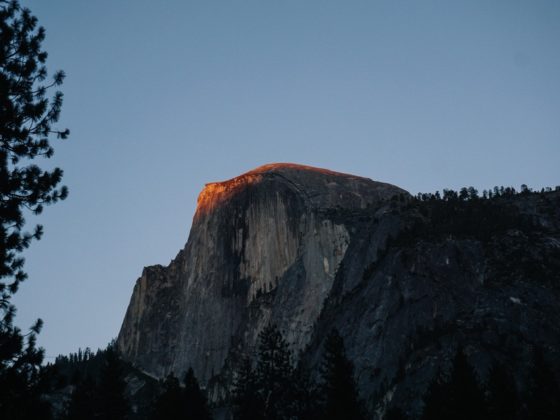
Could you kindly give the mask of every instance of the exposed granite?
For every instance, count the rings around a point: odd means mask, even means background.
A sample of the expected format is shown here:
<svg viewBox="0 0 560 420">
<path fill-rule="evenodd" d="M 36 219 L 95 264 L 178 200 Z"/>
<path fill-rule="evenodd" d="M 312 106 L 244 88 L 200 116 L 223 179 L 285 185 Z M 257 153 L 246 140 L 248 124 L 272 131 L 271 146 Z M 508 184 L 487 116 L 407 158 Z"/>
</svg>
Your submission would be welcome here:
<svg viewBox="0 0 560 420">
<path fill-rule="evenodd" d="M 187 245 L 168 266 L 147 267 L 136 285 L 117 342 L 125 357 L 143 370 L 160 377 L 171 371 L 182 373 L 191 365 L 215 403 L 227 397 L 233 370 L 240 355 L 253 355 L 259 331 L 270 321 L 277 323 L 293 350 L 309 368 L 319 364 L 323 340 L 330 328 L 337 327 L 345 340 L 348 354 L 354 361 L 359 388 L 371 411 L 379 416 L 396 400 L 413 416 L 421 408 L 421 396 L 438 369 L 447 369 L 457 346 L 461 344 L 482 379 L 495 360 L 509 365 L 519 384 L 523 384 L 532 347 L 544 348 L 556 373 L 560 365 L 560 192 L 520 195 L 509 199 L 516 212 L 533 221 L 529 227 L 505 229 L 481 238 L 474 235 L 414 236 L 402 234 L 422 220 L 435 224 L 434 215 L 424 215 L 401 188 L 360 177 L 292 164 L 265 165 L 226 182 L 208 184 L 201 193 Z"/>
<path fill-rule="evenodd" d="M 289 164 L 274 164 L 261 167 L 228 181 L 207 184 L 200 195 L 187 245 L 167 267 L 155 266 L 146 268 L 136 285 L 118 339 L 118 346 L 127 359 L 153 375 L 162 376 L 171 371 L 181 373 L 191 366 L 204 384 L 221 372 L 228 354 L 253 348 L 259 332 L 271 319 L 285 331 L 294 351 L 303 350 L 311 338 L 312 331 L 350 242 L 351 233 L 344 223 L 331 220 L 328 210 L 337 209 L 347 211 L 366 209 L 373 211 L 387 205 L 390 198 L 396 194 L 408 194 L 400 188 L 364 178 L 311 167 Z M 268 305 L 260 307 L 256 316 L 252 304 L 263 294 L 273 296 Z"/>
</svg>

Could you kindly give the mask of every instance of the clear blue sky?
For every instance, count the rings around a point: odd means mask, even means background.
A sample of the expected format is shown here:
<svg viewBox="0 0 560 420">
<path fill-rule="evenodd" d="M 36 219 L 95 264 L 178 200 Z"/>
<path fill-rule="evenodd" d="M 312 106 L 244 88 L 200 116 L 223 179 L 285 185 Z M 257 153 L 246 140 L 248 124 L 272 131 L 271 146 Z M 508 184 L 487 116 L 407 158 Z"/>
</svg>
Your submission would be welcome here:
<svg viewBox="0 0 560 420">
<path fill-rule="evenodd" d="M 62 124 L 72 129 L 69 141 L 57 144 L 53 163 L 63 168 L 70 195 L 66 201 L 46 210 L 39 220 L 45 227 L 45 236 L 26 253 L 29 278 L 17 295 L 18 323 L 25 328 L 40 316 L 46 323 L 39 340 L 50 356 L 83 347 L 103 347 L 118 331 L 136 279 L 145 265 L 169 263 L 186 241 L 198 194 L 204 183 L 226 179 L 265 163 L 284 161 L 302 163 L 356 174 L 399 185 L 413 193 L 474 184 L 478 188 L 526 183 L 538 188 L 560 184 L 560 2 L 532 0 L 482 1 L 271 1 L 23 0 L 47 30 L 48 68 L 66 70 Z"/>
</svg>

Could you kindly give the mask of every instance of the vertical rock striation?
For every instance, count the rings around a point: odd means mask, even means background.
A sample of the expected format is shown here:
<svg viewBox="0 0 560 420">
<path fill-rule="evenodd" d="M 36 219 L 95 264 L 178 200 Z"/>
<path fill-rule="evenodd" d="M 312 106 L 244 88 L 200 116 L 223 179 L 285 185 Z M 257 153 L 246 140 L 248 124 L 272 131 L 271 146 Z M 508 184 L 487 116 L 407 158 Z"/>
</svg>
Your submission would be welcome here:
<svg viewBox="0 0 560 420">
<path fill-rule="evenodd" d="M 309 342 L 316 323 L 356 228 L 329 216 L 333 209 L 349 212 L 366 209 L 374 212 L 385 205 L 393 195 L 406 193 L 400 188 L 364 178 L 301 165 L 287 164 L 273 164 L 263 166 L 228 181 L 207 184 L 199 196 L 197 207 L 187 245 L 167 267 L 155 266 L 145 268 L 135 287 L 118 339 L 118 346 L 125 357 L 152 375 L 162 376 L 171 371 L 179 373 L 191 367 L 204 384 L 223 371 L 228 357 L 237 353 L 250 352 L 262 327 L 273 320 L 284 332 L 295 353 L 302 350 Z"/>
<path fill-rule="evenodd" d="M 401 188 L 364 178 L 301 165 L 277 164 L 263 166 L 229 181 L 207 184 L 200 195 L 188 242 L 168 266 L 146 267 L 136 285 L 117 341 L 123 356 L 150 374 L 161 377 L 171 371 L 180 374 L 191 366 L 215 402 L 226 398 L 232 383 L 232 371 L 241 357 L 254 355 L 258 333 L 270 320 L 278 325 L 299 360 L 313 372 L 320 363 L 323 339 L 334 326 L 344 338 L 348 354 L 355 363 L 355 374 L 361 394 L 375 418 L 382 418 L 387 407 L 402 406 L 413 419 L 422 411 L 422 396 L 437 372 L 448 372 L 457 347 L 462 347 L 482 381 L 496 362 L 508 366 L 522 393 L 526 391 L 532 349 L 542 348 L 555 375 L 560 377 L 560 191 L 499 195 L 487 200 L 414 200 Z"/>
</svg>

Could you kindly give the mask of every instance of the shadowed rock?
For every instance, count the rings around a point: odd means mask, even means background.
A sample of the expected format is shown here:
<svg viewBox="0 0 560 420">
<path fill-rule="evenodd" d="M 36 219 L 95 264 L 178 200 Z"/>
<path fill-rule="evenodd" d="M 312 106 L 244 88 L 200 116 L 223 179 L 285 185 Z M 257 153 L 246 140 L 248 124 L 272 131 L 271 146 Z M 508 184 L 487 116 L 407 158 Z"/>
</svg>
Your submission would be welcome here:
<svg viewBox="0 0 560 420">
<path fill-rule="evenodd" d="M 348 356 L 354 361 L 358 387 L 369 408 L 379 418 L 395 401 L 413 418 L 421 412 L 422 396 L 437 372 L 448 372 L 457 347 L 461 346 L 482 381 L 493 363 L 506 364 L 523 392 L 529 373 L 527 369 L 533 348 L 543 348 L 553 369 L 560 371 L 560 225 L 560 192 L 522 194 L 453 204 L 440 201 L 419 203 L 398 187 L 347 174 L 293 164 L 268 164 L 225 182 L 207 184 L 200 195 L 188 242 L 169 266 L 147 267 L 137 282 L 117 342 L 124 357 L 152 375 L 161 377 L 172 371 L 180 374 L 191 366 L 215 403 L 227 398 L 232 384 L 232 373 L 241 357 L 254 358 L 258 333 L 270 322 L 275 323 L 305 367 L 317 372 L 324 338 L 336 326 L 345 342 Z"/>
<path fill-rule="evenodd" d="M 367 209 L 374 212 L 385 205 L 392 196 L 406 192 L 395 186 L 356 176 L 296 164 L 273 164 L 263 166 L 227 181 L 207 184 L 200 194 L 187 245 L 167 267 L 155 266 L 145 268 L 135 287 L 118 339 L 119 348 L 125 357 L 151 374 L 162 377 L 170 371 L 183 372 L 191 366 L 204 384 L 221 371 L 229 353 L 253 348 L 261 328 L 272 320 L 284 330 L 294 351 L 302 350 L 309 341 L 313 329 L 349 244 L 353 228 L 331 218 L 328 213 L 334 209 L 350 211 Z M 257 299 L 266 295 L 266 304 L 255 305 Z"/>
</svg>

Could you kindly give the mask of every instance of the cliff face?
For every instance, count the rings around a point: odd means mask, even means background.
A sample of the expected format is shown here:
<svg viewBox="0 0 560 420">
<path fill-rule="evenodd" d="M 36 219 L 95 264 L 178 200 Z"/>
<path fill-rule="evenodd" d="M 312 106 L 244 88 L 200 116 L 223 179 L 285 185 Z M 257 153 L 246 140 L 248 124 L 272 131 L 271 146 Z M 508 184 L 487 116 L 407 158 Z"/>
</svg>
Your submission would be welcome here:
<svg viewBox="0 0 560 420">
<path fill-rule="evenodd" d="M 135 287 L 118 339 L 118 346 L 125 357 L 155 376 L 162 376 L 171 371 L 180 373 L 192 366 L 198 378 L 205 383 L 223 370 L 228 355 L 251 350 L 261 329 L 271 320 L 286 332 L 286 337 L 296 353 L 310 342 L 313 330 L 356 229 L 329 216 L 333 209 L 350 212 L 368 209 L 371 213 L 383 208 L 395 194 L 407 194 L 397 187 L 363 178 L 310 167 L 288 164 L 275 164 L 263 166 L 229 181 L 207 184 L 200 194 L 188 242 L 168 267 L 156 266 L 145 268 Z"/>
<path fill-rule="evenodd" d="M 340 331 L 353 362 L 361 394 L 371 411 L 379 413 L 396 402 L 414 416 L 421 406 L 421 397 L 436 373 L 448 370 L 457 347 L 461 345 L 482 380 L 495 362 L 508 365 L 519 383 L 525 382 L 532 348 L 542 348 L 556 373 L 560 364 L 560 192 L 503 196 L 489 200 L 420 202 L 398 187 L 358 177 L 299 165 L 277 164 L 264 166 L 228 181 L 207 185 L 201 193 L 187 245 L 168 266 L 147 267 L 135 287 L 118 339 L 118 346 L 126 358 L 152 375 L 162 376 L 173 370 L 177 374 L 192 366 L 198 378 L 206 385 L 214 402 L 226 397 L 238 356 L 254 354 L 258 334 L 269 321 L 274 322 L 306 366 L 314 369 L 319 364 L 324 337 L 333 326 Z"/>
<path fill-rule="evenodd" d="M 352 238 L 303 360 L 311 368 L 319 366 L 323 341 L 330 329 L 337 328 L 345 340 L 348 356 L 354 361 L 357 382 L 371 412 L 380 417 L 387 407 L 397 405 L 415 419 L 422 411 L 422 397 L 437 374 L 449 374 L 456 349 L 462 348 L 482 383 L 487 380 L 490 369 L 498 364 L 505 366 L 513 377 L 520 395 L 526 395 L 532 368 L 532 351 L 542 349 L 553 374 L 560 380 L 560 226 L 560 189 L 553 192 L 504 195 L 490 200 L 400 200 L 392 203 L 390 213 L 353 215 L 336 212 L 346 225 L 363 226 L 359 233 Z M 383 234 L 384 226 L 398 226 L 389 238 Z M 389 239 L 380 250 L 378 236 Z"/>
</svg>

